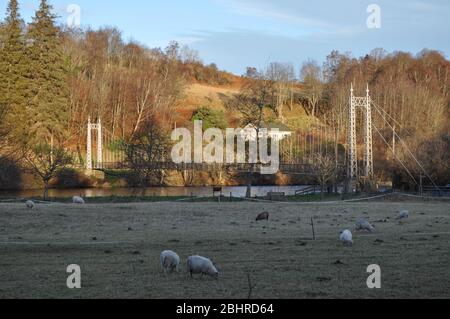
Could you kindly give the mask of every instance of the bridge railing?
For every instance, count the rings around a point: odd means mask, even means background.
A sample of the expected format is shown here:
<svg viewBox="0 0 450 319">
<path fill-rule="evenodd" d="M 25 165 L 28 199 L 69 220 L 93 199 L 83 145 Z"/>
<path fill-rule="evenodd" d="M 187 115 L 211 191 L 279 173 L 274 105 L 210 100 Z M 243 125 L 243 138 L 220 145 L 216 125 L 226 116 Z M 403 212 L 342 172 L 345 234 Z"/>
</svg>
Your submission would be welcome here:
<svg viewBox="0 0 450 319">
<path fill-rule="evenodd" d="M 256 173 L 260 172 L 263 167 L 269 167 L 270 165 L 244 163 L 225 164 L 215 163 L 184 163 L 164 162 L 142 163 L 141 166 L 124 162 L 116 162 L 112 163 L 104 162 L 102 163 L 94 163 L 93 167 L 97 170 L 114 170 L 138 168 L 145 169 L 163 170 L 186 171 L 194 170 L 199 171 L 232 171 L 245 173 L 250 172 Z M 313 165 L 304 163 L 292 164 L 280 163 L 279 167 L 279 171 L 285 173 L 312 175 L 317 173 Z M 338 167 L 338 175 L 343 176 L 346 172 L 344 164 Z"/>
<path fill-rule="evenodd" d="M 450 187 L 448 186 L 441 186 L 437 188 L 433 186 L 425 186 L 424 185 L 423 190 L 424 195 L 436 196 L 443 197 L 450 197 Z"/>
</svg>

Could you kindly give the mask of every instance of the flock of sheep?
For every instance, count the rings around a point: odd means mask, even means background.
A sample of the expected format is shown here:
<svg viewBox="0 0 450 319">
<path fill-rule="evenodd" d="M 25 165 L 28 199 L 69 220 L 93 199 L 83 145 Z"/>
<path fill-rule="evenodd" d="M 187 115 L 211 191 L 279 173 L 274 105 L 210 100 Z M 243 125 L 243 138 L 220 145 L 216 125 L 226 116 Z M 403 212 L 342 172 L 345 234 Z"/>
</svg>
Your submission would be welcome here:
<svg viewBox="0 0 450 319">
<path fill-rule="evenodd" d="M 199 256 L 190 256 L 187 260 L 187 271 L 193 279 L 193 275 L 196 274 L 207 275 L 215 278 L 219 278 L 219 272 L 217 268 L 211 260 L 205 257 Z M 166 275 L 170 272 L 179 271 L 180 264 L 181 260 L 178 254 L 170 250 L 166 250 L 161 253 L 160 260 L 161 265 Z"/>
<path fill-rule="evenodd" d="M 193 274 L 201 274 L 202 276 L 207 275 L 217 279 L 220 273 L 219 273 L 218 269 L 210 259 L 202 256 L 191 256 L 187 258 L 187 271 L 193 279 Z M 164 250 L 160 256 L 160 263 L 166 275 L 171 272 L 180 271 L 180 267 L 181 259 L 179 255 L 173 251 L 169 250 Z M 364 219 L 359 219 L 356 223 L 356 230 L 359 231 L 374 232 L 375 228 L 371 223 Z M 352 233 L 348 228 L 340 233 L 340 241 L 346 246 L 352 246 L 354 242 Z M 396 220 L 401 220 L 409 218 L 410 214 L 409 211 L 400 211 Z M 265 212 L 257 216 L 256 221 L 269 221 L 269 213 Z M 72 199 L 73 204 L 85 204 L 85 200 L 81 197 L 75 195 Z M 29 209 L 34 209 L 37 205 L 32 201 L 30 200 L 26 202 L 26 207 Z"/>
<path fill-rule="evenodd" d="M 72 198 L 72 202 L 75 204 L 85 204 L 85 200 L 81 197 L 79 196 L 75 196 Z M 34 201 L 30 200 L 27 201 L 26 202 L 26 207 L 29 209 L 35 209 L 36 205 L 37 204 Z"/>
<path fill-rule="evenodd" d="M 356 230 L 359 231 L 364 231 L 369 232 L 371 233 L 375 231 L 375 227 L 371 223 L 364 219 L 359 219 L 356 223 Z M 353 235 L 351 231 L 347 229 L 340 233 L 340 239 L 343 244 L 347 246 L 349 246 L 353 245 Z M 409 218 L 410 214 L 409 211 L 403 210 L 405 211 L 400 211 L 397 217 L 397 220 L 401 220 Z"/>
<path fill-rule="evenodd" d="M 211 260 L 205 257 L 199 256 L 192 256 L 187 259 L 187 271 L 192 278 L 194 274 L 208 275 L 215 278 L 219 278 L 219 272 L 217 268 Z M 166 250 L 161 253 L 160 260 L 161 265 L 166 275 L 170 272 L 179 271 L 180 264 L 181 260 L 178 254 L 170 250 Z M 356 223 L 356 230 L 361 231 L 374 232 L 375 228 L 371 223 L 364 219 L 359 219 Z M 353 245 L 353 235 L 351 231 L 347 229 L 340 233 L 340 240 L 344 245 L 349 246 Z M 256 221 L 269 221 L 269 213 L 265 212 L 257 215 Z M 409 218 L 410 213 L 407 211 L 400 211 L 397 220 L 400 220 Z"/>
<path fill-rule="evenodd" d="M 217 268 L 212 261 L 208 258 L 200 256 L 190 256 L 187 260 L 187 271 L 193 279 L 194 274 L 208 275 L 217 279 L 220 273 Z M 181 260 L 178 254 L 170 250 L 166 250 L 161 253 L 160 260 L 161 265 L 166 275 L 170 272 L 179 271 L 180 264 Z M 269 213 L 265 212 L 257 215 L 256 221 L 269 220 Z"/>
<path fill-rule="evenodd" d="M 219 272 L 216 267 L 211 260 L 205 257 L 199 256 L 190 256 L 187 260 L 187 269 L 192 278 L 194 274 L 208 275 L 215 278 L 219 278 Z M 172 251 L 168 250 L 162 252 L 160 258 L 160 262 L 163 269 L 166 274 L 175 271 L 179 272 L 180 264 L 181 260 L 178 254 Z M 75 195 L 72 199 L 73 204 L 85 204 L 85 200 L 81 197 Z M 36 205 L 34 201 L 29 200 L 25 202 L 28 209 L 35 209 Z M 268 214 L 266 218 L 268 219 Z"/>
</svg>

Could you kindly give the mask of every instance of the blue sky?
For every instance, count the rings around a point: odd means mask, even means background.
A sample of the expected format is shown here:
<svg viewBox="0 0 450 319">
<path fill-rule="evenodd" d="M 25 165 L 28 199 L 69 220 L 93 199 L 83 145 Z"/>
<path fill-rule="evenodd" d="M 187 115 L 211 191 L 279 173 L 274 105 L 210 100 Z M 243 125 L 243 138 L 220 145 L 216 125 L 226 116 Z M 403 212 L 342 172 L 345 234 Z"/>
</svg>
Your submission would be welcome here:
<svg viewBox="0 0 450 319">
<path fill-rule="evenodd" d="M 139 0 L 120 1 L 87 0 L 53 0 L 52 2 L 62 24 L 68 18 L 67 8 L 69 4 L 78 4 L 81 9 L 81 22 L 83 26 L 100 27 L 105 25 L 118 27 L 122 32 L 126 40 L 132 39 L 151 47 L 165 47 L 170 40 L 176 40 L 197 50 L 205 63 L 215 62 L 220 68 L 239 74 L 244 73 L 246 66 L 263 67 L 273 61 L 294 63 L 297 67 L 310 58 L 322 62 L 334 48 L 342 52 L 351 52 L 356 56 L 361 56 L 378 47 L 382 47 L 389 51 L 401 50 L 416 53 L 425 48 L 440 50 L 449 58 L 450 52 L 450 0 L 345 0 L 341 1 L 329 0 Z M 366 22 L 369 15 L 366 8 L 371 4 L 377 4 L 381 9 L 381 29 L 369 29 Z M 39 4 L 38 0 L 19 0 L 24 18 L 28 21 Z M 0 0 L 1 17 L 5 11 L 7 0 Z"/>
</svg>

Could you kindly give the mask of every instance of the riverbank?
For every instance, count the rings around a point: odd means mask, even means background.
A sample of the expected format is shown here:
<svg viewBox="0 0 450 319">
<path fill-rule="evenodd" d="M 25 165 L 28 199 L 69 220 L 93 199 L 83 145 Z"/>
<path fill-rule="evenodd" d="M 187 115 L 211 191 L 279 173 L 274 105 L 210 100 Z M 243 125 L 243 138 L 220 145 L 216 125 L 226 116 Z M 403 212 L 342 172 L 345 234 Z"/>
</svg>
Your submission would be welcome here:
<svg viewBox="0 0 450 319">
<path fill-rule="evenodd" d="M 74 196 L 80 196 L 87 199 L 99 197 L 107 198 L 110 197 L 128 197 L 132 198 L 149 197 L 163 198 L 170 197 L 212 197 L 214 188 L 211 185 L 206 187 L 154 187 L 146 188 L 144 194 L 142 188 L 92 188 L 80 189 L 76 188 L 72 189 L 51 189 L 49 193 L 50 198 L 70 198 Z M 302 185 L 290 186 L 279 186 L 274 185 L 270 186 L 252 186 L 252 197 L 256 196 L 261 197 L 265 196 L 270 192 L 279 192 L 284 193 L 288 196 L 295 195 L 296 191 L 302 190 L 307 187 Z M 40 190 L 32 191 L 14 191 L 0 192 L 0 199 L 29 198 L 41 198 L 44 193 Z M 222 195 L 226 197 L 246 197 L 247 186 L 228 187 L 222 187 Z M 219 192 L 213 195 L 219 196 Z"/>
<path fill-rule="evenodd" d="M 106 196 L 84 198 L 87 204 L 107 204 L 130 203 L 159 203 L 170 202 L 174 203 L 178 202 L 193 203 L 231 203 L 244 202 L 291 203 L 335 203 L 337 204 L 347 202 L 416 202 L 420 203 L 425 202 L 437 202 L 450 203 L 450 197 L 423 197 L 412 194 L 400 193 L 375 193 L 371 194 L 361 193 L 354 193 L 352 194 L 326 194 L 292 195 L 282 196 L 275 199 L 268 196 L 255 196 L 251 198 L 228 196 L 194 196 L 193 194 L 189 196 Z M 52 197 L 48 200 L 44 200 L 41 196 L 27 197 L 11 197 L 9 198 L 0 196 L 0 203 L 22 203 L 26 200 L 31 200 L 41 204 L 67 204 L 72 203 L 72 197 Z"/>
<path fill-rule="evenodd" d="M 146 203 L 169 202 L 205 203 L 231 203 L 247 201 L 269 201 L 269 198 L 265 196 L 259 198 L 258 196 L 248 199 L 241 197 L 225 196 L 207 197 L 185 196 L 108 196 L 104 197 L 91 197 L 85 199 L 87 204 L 129 203 Z M 343 199 L 355 199 L 362 198 L 362 195 L 348 195 L 344 197 L 340 195 L 325 195 L 323 196 L 319 195 L 291 196 L 286 196 L 278 201 L 291 202 L 310 202 L 333 201 L 337 201 Z M 55 197 L 45 201 L 42 197 L 36 196 L 38 197 L 28 197 L 26 199 L 45 204 L 59 203 L 64 204 L 72 203 L 72 197 Z M 0 203 L 16 203 L 23 202 L 25 198 L 7 199 L 0 199 Z"/>
<path fill-rule="evenodd" d="M 134 172 L 130 170 L 89 171 L 77 169 L 66 169 L 58 174 L 58 176 L 50 181 L 50 190 L 78 189 L 110 189 L 133 188 L 140 187 L 139 180 Z M 232 187 L 245 186 L 249 183 L 247 173 L 200 172 L 195 172 L 189 171 L 185 172 L 171 171 L 166 171 L 163 183 L 159 180 L 151 180 L 147 183 L 149 187 L 204 187 L 213 186 Z M 26 191 L 39 190 L 43 188 L 42 181 L 34 175 L 29 172 L 23 171 L 12 164 L 8 165 L 4 164 L 0 169 L 0 191 Z M 287 175 L 279 173 L 274 175 L 266 175 L 254 174 L 252 177 L 252 184 L 262 186 L 270 186 L 274 185 L 278 186 L 305 185 L 311 183 L 311 180 L 303 176 L 297 175 Z"/>
</svg>

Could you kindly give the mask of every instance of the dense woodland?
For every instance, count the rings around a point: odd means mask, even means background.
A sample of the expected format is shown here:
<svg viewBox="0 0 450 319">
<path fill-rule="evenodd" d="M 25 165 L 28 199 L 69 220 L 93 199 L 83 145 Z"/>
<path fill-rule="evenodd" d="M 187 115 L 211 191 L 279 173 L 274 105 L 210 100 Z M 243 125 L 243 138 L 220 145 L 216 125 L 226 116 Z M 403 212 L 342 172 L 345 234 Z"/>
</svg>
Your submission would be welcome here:
<svg viewBox="0 0 450 319">
<path fill-rule="evenodd" d="M 299 71 L 291 64 L 271 63 L 263 71 L 250 66 L 241 78 L 219 70 L 215 64 L 204 65 L 197 52 L 172 41 L 165 49 L 147 47 L 139 43 L 124 41 L 119 30 L 112 28 L 76 30 L 57 26 L 50 3 L 43 0 L 31 23 L 27 24 L 21 19 L 18 1 L 10 0 L 5 18 L 0 24 L 0 157 L 19 162 L 38 173 L 47 182 L 59 167 L 55 167 L 55 154 L 61 153 L 61 166 L 69 163 L 63 152 L 72 153 L 78 162 L 83 160 L 87 120 L 101 118 L 105 127 L 119 142 L 133 146 L 133 141 L 142 141 L 143 136 L 149 136 L 148 128 L 157 129 L 159 139 L 175 125 L 177 111 L 182 110 L 187 88 L 194 83 L 202 83 L 213 86 L 230 86 L 239 84 L 239 94 L 224 98 L 224 106 L 240 114 L 243 122 L 260 122 L 263 117 L 270 116 L 291 126 L 292 130 L 300 130 L 301 125 L 297 125 L 286 116 L 298 107 L 311 122 L 325 126 L 328 132 L 332 131 L 335 145 L 346 146 L 349 88 L 354 82 L 356 95 L 365 95 L 366 83 L 370 86 L 372 98 L 385 112 L 374 111 L 375 124 L 379 130 L 375 134 L 377 172 L 380 177 L 405 174 L 403 164 L 409 168 L 414 178 L 426 172 L 439 184 L 450 183 L 449 151 L 450 145 L 449 107 L 450 63 L 443 54 L 427 49 L 415 55 L 403 52 L 389 53 L 377 48 L 366 56 L 357 59 L 349 53 L 332 52 L 323 65 L 311 60 L 304 63 Z M 215 112 L 204 105 L 199 105 L 198 115 L 224 125 Z M 406 181 L 412 176 L 402 176 Z"/>
</svg>

